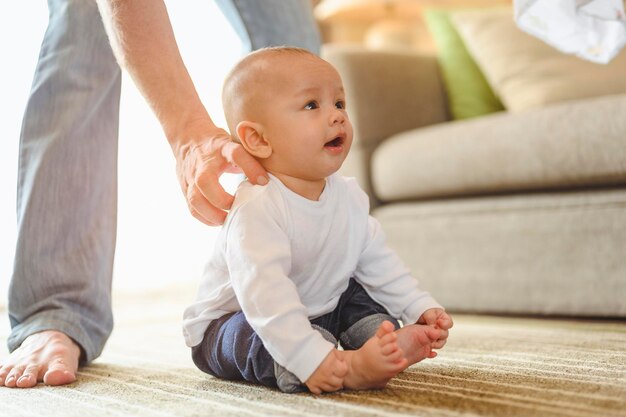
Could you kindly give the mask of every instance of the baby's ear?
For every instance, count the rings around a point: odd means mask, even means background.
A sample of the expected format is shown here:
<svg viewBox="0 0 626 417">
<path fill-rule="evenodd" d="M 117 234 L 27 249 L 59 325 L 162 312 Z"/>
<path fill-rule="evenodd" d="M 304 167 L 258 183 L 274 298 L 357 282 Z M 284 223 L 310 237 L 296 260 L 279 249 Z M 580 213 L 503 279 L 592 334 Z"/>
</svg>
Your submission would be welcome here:
<svg viewBox="0 0 626 417">
<path fill-rule="evenodd" d="M 257 158 L 266 159 L 272 154 L 271 144 L 267 141 L 263 135 L 263 128 L 261 124 L 255 122 L 243 121 L 237 125 L 236 129 L 237 135 L 246 151 Z"/>
</svg>

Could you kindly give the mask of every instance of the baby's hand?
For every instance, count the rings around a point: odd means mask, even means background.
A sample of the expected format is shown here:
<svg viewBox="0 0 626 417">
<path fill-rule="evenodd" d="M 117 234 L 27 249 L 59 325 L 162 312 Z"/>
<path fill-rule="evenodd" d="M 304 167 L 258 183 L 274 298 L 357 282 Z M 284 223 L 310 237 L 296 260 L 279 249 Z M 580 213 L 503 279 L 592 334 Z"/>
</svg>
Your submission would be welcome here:
<svg viewBox="0 0 626 417">
<path fill-rule="evenodd" d="M 337 349 L 333 349 L 326 357 L 310 377 L 304 383 L 313 394 L 320 394 L 323 392 L 330 392 L 337 391 L 343 388 L 343 381 L 348 371 L 347 363 L 341 358 Z"/>
<path fill-rule="evenodd" d="M 424 324 L 432 326 L 435 328 L 440 330 L 440 336 L 432 345 L 432 349 L 440 349 L 446 344 L 449 332 L 449 329 L 453 327 L 453 320 L 442 308 L 433 308 L 424 312 L 418 321 L 419 324 Z"/>
</svg>

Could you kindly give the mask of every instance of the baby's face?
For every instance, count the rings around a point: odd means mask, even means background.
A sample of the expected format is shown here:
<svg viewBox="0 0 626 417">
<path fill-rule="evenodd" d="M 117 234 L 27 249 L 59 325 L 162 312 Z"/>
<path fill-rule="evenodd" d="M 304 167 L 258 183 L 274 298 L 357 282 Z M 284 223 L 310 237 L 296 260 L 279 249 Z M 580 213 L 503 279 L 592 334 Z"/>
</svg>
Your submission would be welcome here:
<svg viewBox="0 0 626 417">
<path fill-rule="evenodd" d="M 309 180 L 319 180 L 330 175 L 338 170 L 347 156 L 352 142 L 353 132 L 346 110 L 345 94 L 340 76 L 330 64 L 316 57 L 304 56 L 287 56 L 278 58 L 274 75 L 269 83 L 260 87 L 268 91 L 267 108 L 263 109 L 263 117 L 264 135 L 272 147 L 272 154 L 264 163 L 266 169 L 294 177 Z"/>
</svg>

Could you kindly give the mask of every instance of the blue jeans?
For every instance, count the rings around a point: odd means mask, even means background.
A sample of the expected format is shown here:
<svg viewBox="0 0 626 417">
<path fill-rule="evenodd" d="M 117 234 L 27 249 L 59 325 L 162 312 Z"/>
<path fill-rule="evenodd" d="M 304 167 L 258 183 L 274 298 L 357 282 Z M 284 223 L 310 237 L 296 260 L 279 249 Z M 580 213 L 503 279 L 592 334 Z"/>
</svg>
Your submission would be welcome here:
<svg viewBox="0 0 626 417">
<path fill-rule="evenodd" d="M 14 351 L 30 334 L 52 329 L 64 332 L 82 347 L 82 363 L 90 362 L 100 354 L 113 326 L 111 307 L 111 282 L 116 233 L 117 178 L 117 140 L 121 73 L 113 55 L 95 2 L 84 0 L 49 0 L 49 23 L 42 45 L 30 96 L 24 116 L 20 143 L 17 206 L 18 233 L 13 275 L 9 291 L 9 315 L 12 331 L 8 341 L 9 350 Z M 220 6 L 240 35 L 248 49 L 284 44 L 304 47 L 318 53 L 320 43 L 309 0 L 219 0 Z"/>
<path fill-rule="evenodd" d="M 242 311 L 223 316 L 211 322 L 201 343 L 192 348 L 192 359 L 199 369 L 213 376 L 233 380 L 243 380 L 280 389 L 285 392 L 296 392 L 306 390 L 305 385 L 293 374 L 275 362 L 263 345 L 262 341 L 248 323 Z M 325 339 L 336 345 L 340 342 L 344 350 L 354 350 L 359 348 L 374 335 L 382 322 L 386 320 L 391 321 L 398 330 L 400 324 L 379 304 L 373 300 L 356 280 L 351 279 L 347 288 L 340 298 L 337 307 L 331 312 L 311 320 L 312 327 L 321 333 Z"/>
</svg>

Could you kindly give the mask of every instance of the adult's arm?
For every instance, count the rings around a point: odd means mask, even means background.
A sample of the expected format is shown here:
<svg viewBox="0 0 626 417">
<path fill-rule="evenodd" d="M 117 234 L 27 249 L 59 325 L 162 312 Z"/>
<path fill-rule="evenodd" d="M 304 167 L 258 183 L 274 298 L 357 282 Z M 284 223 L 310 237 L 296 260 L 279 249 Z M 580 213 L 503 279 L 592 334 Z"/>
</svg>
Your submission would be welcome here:
<svg viewBox="0 0 626 417">
<path fill-rule="evenodd" d="M 210 225 L 222 224 L 233 200 L 232 196 L 225 192 L 217 179 L 224 172 L 237 172 L 239 167 L 252 182 L 265 184 L 267 180 L 265 169 L 239 145 L 231 141 L 227 132 L 215 125 L 201 102 L 180 54 L 165 5 L 162 0 L 97 0 L 100 12 L 115 55 L 121 67 L 127 70 L 159 120 L 176 159 L 177 175 L 192 215 L 204 223 Z"/>
</svg>

